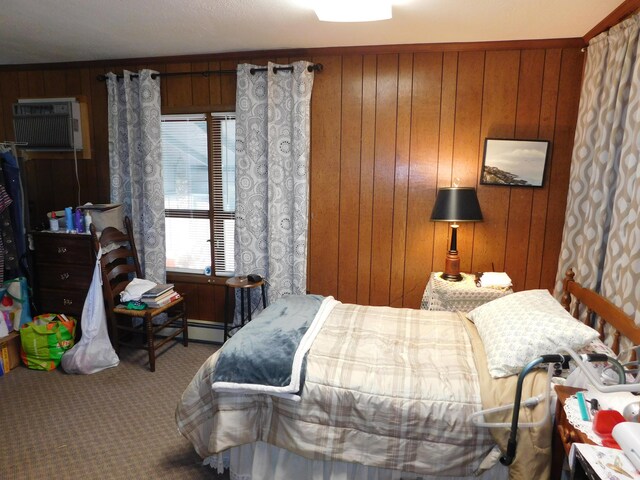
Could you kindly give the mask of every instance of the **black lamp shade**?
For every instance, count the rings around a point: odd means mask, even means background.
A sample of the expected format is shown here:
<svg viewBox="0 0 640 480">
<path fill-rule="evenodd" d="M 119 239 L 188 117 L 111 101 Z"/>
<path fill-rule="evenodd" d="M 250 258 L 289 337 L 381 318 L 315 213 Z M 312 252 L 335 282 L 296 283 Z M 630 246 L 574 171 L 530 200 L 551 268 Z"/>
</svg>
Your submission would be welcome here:
<svg viewBox="0 0 640 480">
<path fill-rule="evenodd" d="M 482 221 L 483 219 L 475 188 L 467 187 L 452 187 L 439 189 L 434 207 L 431 216 L 431 221 L 462 222 L 471 222 Z"/>
</svg>

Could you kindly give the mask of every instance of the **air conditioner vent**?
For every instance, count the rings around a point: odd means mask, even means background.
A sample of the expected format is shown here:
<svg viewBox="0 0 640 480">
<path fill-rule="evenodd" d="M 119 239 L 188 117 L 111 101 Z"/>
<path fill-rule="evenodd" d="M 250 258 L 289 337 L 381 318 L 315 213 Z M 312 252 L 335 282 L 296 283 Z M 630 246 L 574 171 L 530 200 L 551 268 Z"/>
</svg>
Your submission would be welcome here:
<svg viewBox="0 0 640 480">
<path fill-rule="evenodd" d="M 80 117 L 80 108 L 78 102 L 74 99 L 40 99 L 28 100 L 24 99 L 13 105 L 13 117 L 16 142 L 23 142 L 28 145 L 24 149 L 31 150 L 54 151 L 69 151 L 82 149 L 82 135 Z"/>
</svg>

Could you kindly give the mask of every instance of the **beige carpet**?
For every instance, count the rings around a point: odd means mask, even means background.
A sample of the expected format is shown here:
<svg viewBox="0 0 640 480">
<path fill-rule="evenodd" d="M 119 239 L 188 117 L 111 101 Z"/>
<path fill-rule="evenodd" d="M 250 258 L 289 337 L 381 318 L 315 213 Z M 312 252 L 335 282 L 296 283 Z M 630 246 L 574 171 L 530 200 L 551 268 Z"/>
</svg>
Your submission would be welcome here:
<svg viewBox="0 0 640 480">
<path fill-rule="evenodd" d="M 60 368 L 51 372 L 34 371 L 21 366 L 0 378 L 0 479 L 83 479 L 88 478 L 111 479 L 217 479 L 215 471 L 201 465 L 201 461 L 189 442 L 178 433 L 174 419 L 174 411 L 181 394 L 200 366 L 218 347 L 191 342 L 186 349 L 180 344 L 173 344 L 157 360 L 155 373 L 149 373 L 145 351 L 122 349 L 120 366 L 91 375 L 67 375 Z"/>
</svg>

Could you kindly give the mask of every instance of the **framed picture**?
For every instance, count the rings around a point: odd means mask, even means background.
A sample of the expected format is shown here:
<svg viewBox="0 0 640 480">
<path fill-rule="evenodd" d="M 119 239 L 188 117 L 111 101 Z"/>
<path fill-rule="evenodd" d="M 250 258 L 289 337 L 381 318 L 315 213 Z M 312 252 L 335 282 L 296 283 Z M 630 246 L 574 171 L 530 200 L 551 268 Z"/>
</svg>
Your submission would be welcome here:
<svg viewBox="0 0 640 480">
<path fill-rule="evenodd" d="M 537 187 L 543 187 L 545 167 L 548 155 L 550 141 L 543 140 L 526 140 L 485 138 L 485 143 L 483 163 L 480 184 L 495 185 Z"/>
</svg>

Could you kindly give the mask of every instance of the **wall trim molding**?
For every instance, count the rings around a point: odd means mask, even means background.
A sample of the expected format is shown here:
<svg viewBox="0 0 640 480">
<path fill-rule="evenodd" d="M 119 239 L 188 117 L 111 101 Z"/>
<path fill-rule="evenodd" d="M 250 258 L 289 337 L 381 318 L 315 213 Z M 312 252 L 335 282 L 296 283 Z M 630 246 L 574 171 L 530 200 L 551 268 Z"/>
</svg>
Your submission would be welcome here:
<svg viewBox="0 0 640 480">
<path fill-rule="evenodd" d="M 469 42 L 376 45 L 308 48 L 218 53 L 176 56 L 152 57 L 53 63 L 0 65 L 0 71 L 58 69 L 81 68 L 97 68 L 104 67 L 105 71 L 133 65 L 138 66 L 142 64 L 146 64 L 153 68 L 152 64 L 212 62 L 231 60 L 232 61 L 252 61 L 288 57 L 309 57 L 331 55 L 359 55 L 445 52 L 519 50 L 559 48 L 582 48 L 587 44 L 583 38 L 562 38 L 558 39 L 545 39 Z M 627 0 L 639 3 L 640 0 Z"/>
</svg>

